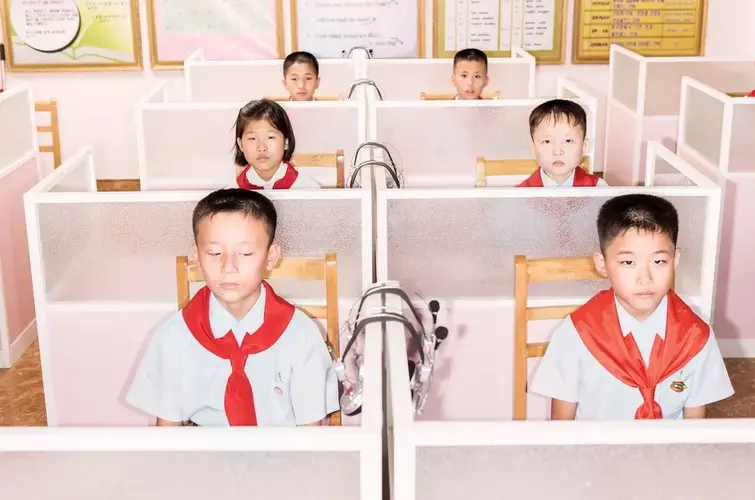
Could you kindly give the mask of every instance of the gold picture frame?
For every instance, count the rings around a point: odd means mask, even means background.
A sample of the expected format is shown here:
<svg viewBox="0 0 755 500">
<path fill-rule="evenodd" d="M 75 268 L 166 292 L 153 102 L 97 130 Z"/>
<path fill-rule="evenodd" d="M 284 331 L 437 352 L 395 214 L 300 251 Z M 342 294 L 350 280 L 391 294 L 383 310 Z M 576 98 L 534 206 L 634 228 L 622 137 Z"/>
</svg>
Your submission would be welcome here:
<svg viewBox="0 0 755 500">
<path fill-rule="evenodd" d="M 143 69 L 143 64 L 140 21 L 138 0 L 129 0 L 129 11 L 131 30 L 131 35 L 134 58 L 134 62 L 106 62 L 100 63 L 90 62 L 78 63 L 74 62 L 68 63 L 19 63 L 12 39 L 13 30 L 10 13 L 12 0 L 0 0 L 0 17 L 3 29 L 3 39 L 6 49 L 7 68 L 9 72 L 23 73 L 42 72 L 70 72 L 93 71 L 134 71 Z M 112 0 L 99 0 L 105 2 L 109 2 Z"/>
<path fill-rule="evenodd" d="M 146 4 L 147 27 L 150 64 L 151 68 L 157 70 L 174 70 L 183 68 L 183 60 L 161 60 L 159 54 L 159 45 L 157 31 L 155 9 L 155 0 L 145 0 Z M 284 44 L 283 23 L 283 0 L 275 0 L 275 20 L 276 46 L 277 58 L 283 58 L 285 50 Z M 201 48 L 197 46 L 195 49 Z"/>
<path fill-rule="evenodd" d="M 555 0 L 553 41 L 554 49 L 546 51 L 537 51 L 533 50 L 527 51 L 533 55 L 539 65 L 563 65 L 565 61 L 567 6 L 567 0 Z M 433 27 L 433 58 L 453 58 L 457 50 L 444 50 L 445 28 L 446 0 L 434 0 Z M 485 50 L 487 57 L 510 57 L 511 50 L 499 50 L 495 51 Z"/>
</svg>

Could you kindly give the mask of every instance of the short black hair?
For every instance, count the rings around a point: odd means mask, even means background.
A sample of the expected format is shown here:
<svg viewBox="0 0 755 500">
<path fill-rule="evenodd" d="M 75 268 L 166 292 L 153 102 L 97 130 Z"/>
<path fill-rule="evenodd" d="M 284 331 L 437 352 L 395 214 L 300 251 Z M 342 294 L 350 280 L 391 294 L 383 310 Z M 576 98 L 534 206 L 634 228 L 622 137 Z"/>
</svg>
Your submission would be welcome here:
<svg viewBox="0 0 755 500">
<path fill-rule="evenodd" d="M 287 143 L 284 151 L 283 160 L 290 161 L 295 151 L 295 138 L 293 129 L 288 116 L 286 112 L 280 104 L 271 100 L 265 99 L 260 100 L 251 101 L 240 109 L 235 124 L 235 135 L 234 148 L 235 164 L 242 167 L 248 164 L 243 152 L 238 144 L 238 140 L 242 138 L 245 129 L 250 121 L 265 120 L 269 121 L 274 128 L 281 132 Z"/>
<path fill-rule="evenodd" d="M 453 66 L 455 68 L 458 63 L 462 61 L 473 61 L 480 62 L 484 63 L 485 68 L 487 73 L 488 63 L 488 59 L 486 54 L 482 51 L 478 49 L 474 48 L 468 48 L 459 51 L 455 54 Z"/>
<path fill-rule="evenodd" d="M 239 213 L 251 218 L 259 220 L 265 225 L 269 236 L 269 246 L 274 241 L 277 225 L 277 212 L 272 201 L 260 192 L 256 191 L 237 188 L 216 190 L 200 200 L 193 211 L 192 224 L 195 242 L 198 236 L 198 227 L 202 221 L 221 213 Z"/>
<path fill-rule="evenodd" d="M 313 54 L 303 51 L 296 52 L 293 52 L 284 59 L 283 66 L 283 73 L 285 78 L 291 66 L 298 63 L 305 64 L 312 66 L 315 76 L 319 77 L 319 63 Z"/>
<path fill-rule="evenodd" d="M 647 194 L 629 194 L 612 198 L 603 204 L 598 214 L 597 227 L 600 246 L 602 253 L 609 246 L 613 239 L 631 229 L 667 235 L 676 248 L 679 228 L 678 213 L 672 203 L 663 198 Z"/>
<path fill-rule="evenodd" d="M 584 137 L 586 136 L 587 126 L 587 116 L 583 107 L 577 103 L 573 101 L 562 99 L 552 99 L 541 104 L 534 108 L 530 115 L 529 119 L 530 135 L 533 136 L 535 130 L 540 124 L 546 120 L 551 120 L 555 123 L 560 121 L 565 120 L 571 125 L 581 128 Z"/>
</svg>

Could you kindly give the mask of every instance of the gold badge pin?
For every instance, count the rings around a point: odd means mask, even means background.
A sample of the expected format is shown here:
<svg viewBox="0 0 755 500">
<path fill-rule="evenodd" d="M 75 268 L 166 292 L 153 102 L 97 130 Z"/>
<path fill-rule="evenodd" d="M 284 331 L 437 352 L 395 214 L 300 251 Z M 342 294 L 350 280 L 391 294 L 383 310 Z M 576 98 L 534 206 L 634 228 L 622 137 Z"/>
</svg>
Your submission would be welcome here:
<svg viewBox="0 0 755 500">
<path fill-rule="evenodd" d="M 687 387 L 685 383 L 682 381 L 672 381 L 670 387 L 672 391 L 679 393 L 683 392 Z"/>
</svg>

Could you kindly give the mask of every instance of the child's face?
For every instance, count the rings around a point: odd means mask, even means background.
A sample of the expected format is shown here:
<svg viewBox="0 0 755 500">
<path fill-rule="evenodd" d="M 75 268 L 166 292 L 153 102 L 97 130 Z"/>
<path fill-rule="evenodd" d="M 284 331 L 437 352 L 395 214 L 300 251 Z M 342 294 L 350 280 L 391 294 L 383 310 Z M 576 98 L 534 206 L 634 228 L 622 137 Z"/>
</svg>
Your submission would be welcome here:
<svg viewBox="0 0 755 500">
<path fill-rule="evenodd" d="M 533 150 L 539 165 L 549 177 L 560 184 L 566 181 L 580 164 L 587 144 L 584 132 L 579 126 L 571 124 L 565 119 L 555 120 L 551 117 L 544 120 L 537 126 L 532 135 Z"/>
<path fill-rule="evenodd" d="M 486 67 L 484 63 L 480 61 L 460 61 L 455 65 L 452 77 L 452 83 L 456 89 L 459 98 L 465 100 L 473 100 L 480 99 L 483 89 L 488 84 L 488 79 Z"/>
<path fill-rule="evenodd" d="M 254 305 L 261 282 L 266 273 L 274 267 L 280 255 L 280 250 L 277 244 L 268 245 L 269 237 L 265 224 L 259 219 L 246 216 L 240 213 L 219 213 L 201 221 L 197 229 L 197 238 L 195 252 L 195 259 L 203 273 L 206 285 L 213 293 L 221 304 L 232 314 L 238 312 L 242 317 Z"/>
<path fill-rule="evenodd" d="M 630 229 L 613 239 L 603 253 L 597 252 L 594 257 L 596 269 L 610 280 L 618 300 L 625 310 L 638 320 L 646 319 L 658 306 L 672 286 L 680 255 L 667 234 Z"/>
<path fill-rule="evenodd" d="M 288 91 L 293 101 L 310 101 L 314 100 L 314 92 L 319 87 L 320 79 L 315 73 L 312 65 L 305 63 L 294 63 L 288 70 L 284 77 L 284 85 Z"/>
<path fill-rule="evenodd" d="M 286 141 L 282 133 L 278 130 L 268 121 L 263 119 L 258 121 L 250 121 L 244 129 L 242 137 L 237 140 L 239 147 L 243 153 L 246 160 L 255 170 L 259 176 L 266 180 L 272 178 L 282 162 L 286 145 Z"/>
</svg>

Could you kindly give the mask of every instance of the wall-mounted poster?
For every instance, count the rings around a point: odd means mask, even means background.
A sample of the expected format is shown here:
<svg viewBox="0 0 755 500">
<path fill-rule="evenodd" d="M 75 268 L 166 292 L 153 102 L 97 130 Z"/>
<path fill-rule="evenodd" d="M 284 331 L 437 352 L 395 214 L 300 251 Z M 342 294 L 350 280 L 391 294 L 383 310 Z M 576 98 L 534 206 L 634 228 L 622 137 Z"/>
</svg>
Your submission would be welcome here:
<svg viewBox="0 0 755 500">
<path fill-rule="evenodd" d="M 4 42 L 8 50 L 8 71 L 26 72 L 41 71 L 79 71 L 125 69 L 140 69 L 142 64 L 138 10 L 138 0 L 2 0 Z"/>
</svg>

